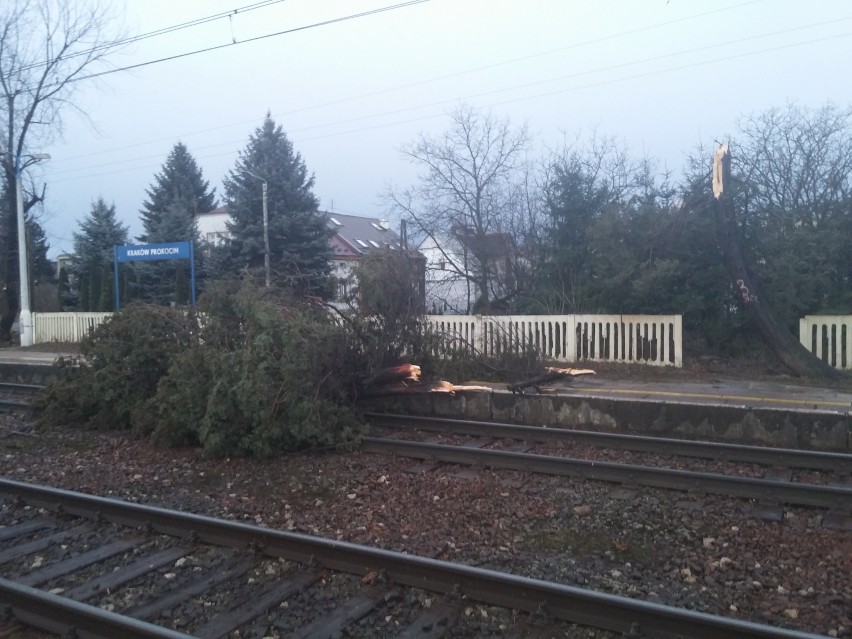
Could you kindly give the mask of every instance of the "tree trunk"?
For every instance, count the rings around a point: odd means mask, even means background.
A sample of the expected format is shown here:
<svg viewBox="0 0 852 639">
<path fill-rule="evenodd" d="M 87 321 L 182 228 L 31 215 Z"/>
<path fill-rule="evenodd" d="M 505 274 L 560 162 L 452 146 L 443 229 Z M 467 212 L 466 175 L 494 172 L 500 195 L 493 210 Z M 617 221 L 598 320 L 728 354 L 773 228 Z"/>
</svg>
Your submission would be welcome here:
<svg viewBox="0 0 852 639">
<path fill-rule="evenodd" d="M 2 241 L 2 246 L 5 257 L 5 303 L 3 312 L 0 318 L 0 342 L 8 342 L 11 338 L 11 329 L 19 310 L 20 299 L 19 294 L 20 283 L 18 258 L 17 219 L 17 202 L 15 186 L 15 174 L 7 170 L 6 175 L 7 183 L 5 209 L 6 225 L 6 234 Z"/>
<path fill-rule="evenodd" d="M 730 152 L 726 144 L 720 146 L 715 153 L 713 167 L 713 186 L 717 235 L 733 284 L 738 292 L 740 301 L 755 322 L 762 338 L 768 347 L 791 372 L 799 376 L 813 376 L 835 378 L 839 376 L 839 372 L 809 352 L 789 330 L 780 323 L 770 309 L 761 300 L 758 283 L 747 267 L 739 240 L 732 198 L 728 192 L 730 185 Z"/>
</svg>

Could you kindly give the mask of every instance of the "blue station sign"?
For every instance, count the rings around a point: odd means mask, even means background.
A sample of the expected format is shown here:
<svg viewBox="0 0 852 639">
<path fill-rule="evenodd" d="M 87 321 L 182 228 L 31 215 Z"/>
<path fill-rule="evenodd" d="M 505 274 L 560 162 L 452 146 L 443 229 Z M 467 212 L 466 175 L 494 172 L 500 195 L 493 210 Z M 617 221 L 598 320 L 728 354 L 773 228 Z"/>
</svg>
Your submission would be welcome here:
<svg viewBox="0 0 852 639">
<path fill-rule="evenodd" d="M 132 245 L 115 246 L 115 257 L 118 262 L 141 261 L 167 260 L 178 259 L 192 259 L 192 251 L 190 242 L 176 242 L 172 243 L 167 243 Z"/>
<path fill-rule="evenodd" d="M 195 263 L 193 246 L 191 242 L 174 242 L 172 243 L 164 243 L 114 246 L 114 295 L 116 312 L 120 309 L 119 263 L 141 261 L 172 260 L 190 260 L 190 282 L 191 302 L 194 306 L 196 302 Z"/>
</svg>

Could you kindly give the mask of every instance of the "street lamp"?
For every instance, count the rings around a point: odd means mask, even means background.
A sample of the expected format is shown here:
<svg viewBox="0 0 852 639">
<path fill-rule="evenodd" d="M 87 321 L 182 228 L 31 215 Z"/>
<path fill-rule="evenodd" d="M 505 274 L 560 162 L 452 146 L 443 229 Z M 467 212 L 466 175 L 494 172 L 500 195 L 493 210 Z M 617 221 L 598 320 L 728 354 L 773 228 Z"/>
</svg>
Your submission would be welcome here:
<svg viewBox="0 0 852 639">
<path fill-rule="evenodd" d="M 30 303 L 29 273 L 28 266 L 26 233 L 22 181 L 22 171 L 24 167 L 21 162 L 21 156 L 17 155 L 15 167 L 17 208 L 18 242 L 20 291 L 20 311 L 19 320 L 20 346 L 33 346 L 33 327 Z M 26 156 L 29 160 L 27 165 L 40 160 L 48 160 L 51 156 L 47 154 L 35 154 Z"/>
<path fill-rule="evenodd" d="M 263 221 L 264 247 L 265 286 L 269 288 L 271 284 L 270 269 L 270 252 L 268 226 L 268 200 L 267 193 L 268 189 L 267 180 L 244 169 L 243 171 L 250 176 L 262 181 L 262 199 Z"/>
</svg>

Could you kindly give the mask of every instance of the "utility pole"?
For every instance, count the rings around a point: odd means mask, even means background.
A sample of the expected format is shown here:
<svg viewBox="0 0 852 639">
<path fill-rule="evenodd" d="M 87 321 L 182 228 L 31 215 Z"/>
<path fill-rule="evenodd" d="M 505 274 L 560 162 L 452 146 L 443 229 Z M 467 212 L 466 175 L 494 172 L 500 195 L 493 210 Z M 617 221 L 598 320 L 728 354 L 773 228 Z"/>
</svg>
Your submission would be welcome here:
<svg viewBox="0 0 852 639">
<path fill-rule="evenodd" d="M 34 341 L 30 294 L 29 269 L 27 250 L 27 245 L 22 180 L 22 171 L 21 154 L 15 157 L 15 178 L 18 237 L 18 246 L 20 293 L 19 329 L 21 346 L 32 346 Z M 50 154 L 36 154 L 27 156 L 32 162 L 50 159 Z"/>
<path fill-rule="evenodd" d="M 244 169 L 244 173 L 256 179 L 261 180 L 262 184 L 262 214 L 263 224 L 264 246 L 264 260 L 265 282 L 265 287 L 269 288 L 271 284 L 270 249 L 268 223 L 268 187 L 267 180 Z"/>
<path fill-rule="evenodd" d="M 264 257 L 265 283 L 266 289 L 271 286 L 270 250 L 268 224 L 268 184 L 264 178 L 262 185 L 262 198 L 263 220 L 264 244 Z"/>
</svg>

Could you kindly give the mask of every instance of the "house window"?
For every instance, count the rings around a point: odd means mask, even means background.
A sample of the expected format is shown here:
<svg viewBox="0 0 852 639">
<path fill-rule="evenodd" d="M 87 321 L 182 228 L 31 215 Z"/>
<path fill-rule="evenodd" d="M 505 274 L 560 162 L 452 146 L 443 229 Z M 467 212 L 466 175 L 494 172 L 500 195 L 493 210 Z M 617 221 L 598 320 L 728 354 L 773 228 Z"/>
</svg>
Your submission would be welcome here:
<svg viewBox="0 0 852 639">
<path fill-rule="evenodd" d="M 368 244 L 362 240 L 358 239 L 354 240 L 362 247 L 364 248 L 368 248 Z"/>
</svg>

